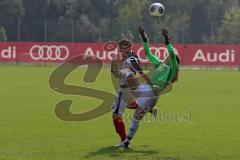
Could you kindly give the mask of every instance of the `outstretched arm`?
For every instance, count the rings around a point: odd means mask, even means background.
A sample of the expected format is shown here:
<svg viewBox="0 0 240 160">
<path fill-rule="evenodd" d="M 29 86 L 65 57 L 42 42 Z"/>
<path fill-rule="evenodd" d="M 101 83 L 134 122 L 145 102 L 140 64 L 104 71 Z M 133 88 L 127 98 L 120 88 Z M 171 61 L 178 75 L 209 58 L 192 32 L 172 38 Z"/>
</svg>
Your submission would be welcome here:
<svg viewBox="0 0 240 160">
<path fill-rule="evenodd" d="M 154 67 L 158 66 L 161 62 L 159 61 L 157 57 L 154 56 L 151 52 L 149 48 L 148 42 L 148 38 L 147 35 L 144 30 L 144 27 L 140 26 L 139 28 L 139 32 L 142 38 L 143 42 L 144 50 L 146 55 L 149 60 L 154 66 Z"/>
<path fill-rule="evenodd" d="M 176 53 L 175 55 L 173 47 L 170 41 L 170 39 L 168 33 L 168 29 L 166 27 L 162 29 L 162 33 L 165 41 L 165 43 L 167 47 L 168 52 L 170 57 L 170 65 L 173 71 L 176 71 L 174 72 L 178 71 L 179 67 L 177 63 Z"/>
</svg>

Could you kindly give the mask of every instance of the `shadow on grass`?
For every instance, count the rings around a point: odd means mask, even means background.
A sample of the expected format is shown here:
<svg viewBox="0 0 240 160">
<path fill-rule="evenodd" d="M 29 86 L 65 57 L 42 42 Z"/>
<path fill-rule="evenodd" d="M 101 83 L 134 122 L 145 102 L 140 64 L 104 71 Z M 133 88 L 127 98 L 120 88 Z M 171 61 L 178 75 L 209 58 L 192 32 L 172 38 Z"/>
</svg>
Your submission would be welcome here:
<svg viewBox="0 0 240 160">
<path fill-rule="evenodd" d="M 145 149 L 148 147 L 149 146 L 145 145 L 140 147 L 140 149 L 127 149 L 120 148 L 113 146 L 112 146 L 101 148 L 98 150 L 94 152 L 90 152 L 84 157 L 88 159 L 91 158 L 96 158 L 98 156 L 103 156 L 116 157 L 135 156 L 146 157 L 150 156 L 150 157 L 154 155 L 154 157 L 158 157 L 159 160 L 181 160 L 177 157 L 178 158 L 170 157 L 166 157 L 159 155 L 158 156 L 159 152 L 157 151 Z M 141 149 L 143 146 L 145 148 L 143 149 Z"/>
</svg>

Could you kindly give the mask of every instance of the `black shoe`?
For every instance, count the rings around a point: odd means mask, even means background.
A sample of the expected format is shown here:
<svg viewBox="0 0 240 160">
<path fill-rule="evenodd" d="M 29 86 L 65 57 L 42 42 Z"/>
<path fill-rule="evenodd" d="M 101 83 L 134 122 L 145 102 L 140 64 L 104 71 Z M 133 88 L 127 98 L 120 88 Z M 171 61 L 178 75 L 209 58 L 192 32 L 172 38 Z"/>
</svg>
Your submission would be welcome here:
<svg viewBox="0 0 240 160">
<path fill-rule="evenodd" d="M 131 147 L 130 146 L 130 142 L 129 141 L 125 141 L 124 144 L 124 148 L 126 149 L 130 149 Z"/>
</svg>

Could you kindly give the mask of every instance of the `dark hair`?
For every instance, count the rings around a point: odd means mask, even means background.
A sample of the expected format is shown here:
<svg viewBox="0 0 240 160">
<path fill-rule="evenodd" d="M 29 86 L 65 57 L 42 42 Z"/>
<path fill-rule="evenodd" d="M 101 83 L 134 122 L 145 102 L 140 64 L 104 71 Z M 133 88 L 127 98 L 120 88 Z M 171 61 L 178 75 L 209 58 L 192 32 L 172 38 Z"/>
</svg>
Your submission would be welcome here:
<svg viewBox="0 0 240 160">
<path fill-rule="evenodd" d="M 117 42 L 117 44 L 118 44 L 120 48 L 126 48 L 131 47 L 132 44 L 130 40 L 126 39 L 122 39 Z"/>
</svg>

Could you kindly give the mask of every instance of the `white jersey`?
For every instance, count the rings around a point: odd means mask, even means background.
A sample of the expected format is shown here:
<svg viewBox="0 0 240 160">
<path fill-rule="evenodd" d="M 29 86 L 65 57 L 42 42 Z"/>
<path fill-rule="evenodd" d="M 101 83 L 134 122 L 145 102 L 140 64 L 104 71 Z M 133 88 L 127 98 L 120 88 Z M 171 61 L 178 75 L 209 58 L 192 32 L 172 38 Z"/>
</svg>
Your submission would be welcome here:
<svg viewBox="0 0 240 160">
<path fill-rule="evenodd" d="M 142 68 L 140 67 L 140 63 L 138 57 L 135 55 L 133 55 L 129 57 L 122 62 L 121 69 L 128 68 L 130 68 L 136 75 L 136 72 L 140 73 L 142 72 Z"/>
<path fill-rule="evenodd" d="M 119 76 L 120 74 L 119 79 L 119 83 L 120 87 L 121 85 L 125 85 L 127 82 L 128 78 L 136 76 L 135 75 L 129 68 L 125 68 L 120 70 L 119 71 Z"/>
<path fill-rule="evenodd" d="M 142 72 L 139 62 L 138 58 L 135 56 L 133 55 L 129 57 L 122 62 L 119 72 L 119 90 L 116 96 L 116 99 L 112 107 L 113 112 L 116 114 L 123 114 L 125 109 L 129 103 L 130 103 L 134 100 L 134 96 L 132 95 L 131 90 L 127 87 L 122 87 L 120 86 L 126 85 L 128 79 L 135 76 L 136 74 L 136 72 Z"/>
<path fill-rule="evenodd" d="M 130 103 L 134 100 L 134 96 L 133 98 L 131 91 L 128 87 L 122 87 L 120 86 L 126 85 L 128 78 L 135 76 L 134 75 L 134 73 L 128 68 L 123 69 L 119 70 L 119 84 L 120 84 L 118 92 L 116 96 L 116 99 L 114 103 L 113 104 L 112 109 L 115 114 L 123 114 L 125 109 L 129 103 Z"/>
</svg>

